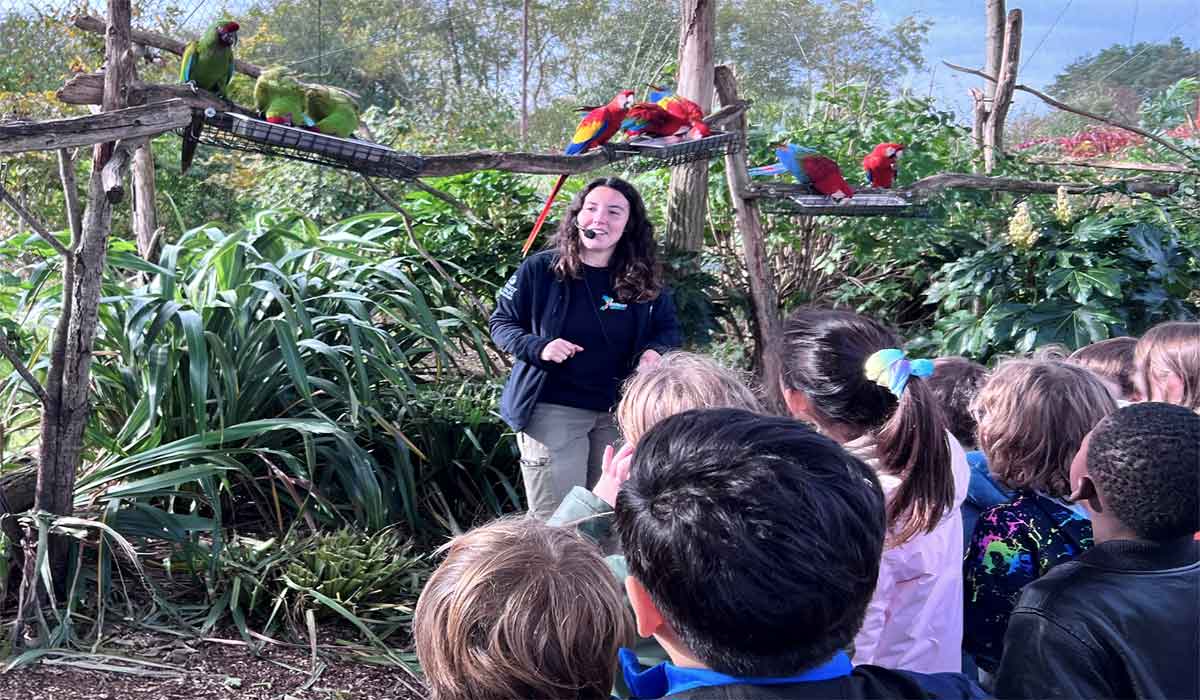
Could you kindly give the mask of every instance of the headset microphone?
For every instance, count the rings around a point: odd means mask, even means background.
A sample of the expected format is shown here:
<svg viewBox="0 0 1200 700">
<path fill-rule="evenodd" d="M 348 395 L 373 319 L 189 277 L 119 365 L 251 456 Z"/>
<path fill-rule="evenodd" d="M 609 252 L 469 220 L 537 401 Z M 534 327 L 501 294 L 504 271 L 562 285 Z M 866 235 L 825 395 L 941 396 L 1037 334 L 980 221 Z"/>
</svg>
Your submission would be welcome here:
<svg viewBox="0 0 1200 700">
<path fill-rule="evenodd" d="M 586 228 L 581 225 L 577 223 L 577 227 L 583 236 L 589 239 L 593 239 L 600 233 L 605 233 L 602 231 Z"/>
</svg>

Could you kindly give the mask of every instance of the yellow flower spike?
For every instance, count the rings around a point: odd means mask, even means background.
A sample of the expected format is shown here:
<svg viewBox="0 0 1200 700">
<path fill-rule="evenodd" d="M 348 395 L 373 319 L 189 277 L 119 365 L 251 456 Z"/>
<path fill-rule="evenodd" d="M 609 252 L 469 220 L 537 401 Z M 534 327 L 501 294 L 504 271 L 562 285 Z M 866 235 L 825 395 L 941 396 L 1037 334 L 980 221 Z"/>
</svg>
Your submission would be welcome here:
<svg viewBox="0 0 1200 700">
<path fill-rule="evenodd" d="M 1053 212 L 1057 221 L 1064 226 L 1069 225 L 1073 215 L 1070 199 L 1069 195 L 1065 186 L 1060 186 L 1057 190 L 1056 203 Z"/>
<path fill-rule="evenodd" d="M 1017 207 L 1016 213 L 1010 220 L 1007 238 L 1012 246 L 1021 250 L 1030 250 L 1038 239 L 1039 235 L 1034 226 L 1026 202 L 1022 202 Z"/>
</svg>

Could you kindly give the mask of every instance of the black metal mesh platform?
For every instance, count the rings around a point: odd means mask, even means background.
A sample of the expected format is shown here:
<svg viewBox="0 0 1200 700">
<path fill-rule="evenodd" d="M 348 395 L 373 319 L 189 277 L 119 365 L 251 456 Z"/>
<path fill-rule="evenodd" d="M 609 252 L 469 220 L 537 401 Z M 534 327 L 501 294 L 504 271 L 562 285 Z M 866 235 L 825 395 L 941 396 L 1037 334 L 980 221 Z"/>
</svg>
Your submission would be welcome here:
<svg viewBox="0 0 1200 700">
<path fill-rule="evenodd" d="M 370 175 L 399 179 L 410 179 L 418 177 L 424 161 L 418 156 L 398 151 L 370 142 L 341 138 L 303 129 L 275 124 L 233 113 L 219 112 L 211 116 L 206 115 L 204 128 L 199 139 L 201 143 L 221 147 L 318 164 Z"/>
<path fill-rule="evenodd" d="M 612 144 L 618 151 L 629 154 L 633 159 L 631 163 L 632 169 L 642 171 L 677 166 L 696 161 L 720 157 L 741 151 L 744 145 L 741 133 L 714 131 L 711 135 L 700 139 L 688 139 L 679 136 L 652 138 L 638 137 L 626 142 Z"/>
<path fill-rule="evenodd" d="M 753 185 L 748 193 L 757 198 L 762 210 L 777 213 L 787 213 L 806 216 L 866 216 L 925 217 L 929 215 L 927 208 L 905 193 L 882 189 L 858 189 L 853 197 L 837 202 L 832 197 L 818 193 L 807 186 L 791 183 Z"/>
</svg>

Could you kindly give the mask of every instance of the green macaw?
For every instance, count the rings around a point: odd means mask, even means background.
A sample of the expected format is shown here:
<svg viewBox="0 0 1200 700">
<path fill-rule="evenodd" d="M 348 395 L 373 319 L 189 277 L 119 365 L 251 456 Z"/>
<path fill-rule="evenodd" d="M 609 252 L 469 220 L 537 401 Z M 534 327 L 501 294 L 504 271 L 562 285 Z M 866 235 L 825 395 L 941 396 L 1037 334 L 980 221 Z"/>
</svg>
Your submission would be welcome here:
<svg viewBox="0 0 1200 700">
<path fill-rule="evenodd" d="M 265 71 L 260 75 L 255 85 L 254 92 L 255 107 L 270 123 L 301 127 L 312 127 L 315 123 L 305 111 L 305 88 L 294 75 L 290 73 L 283 67 L 276 67 Z"/>
<path fill-rule="evenodd" d="M 316 121 L 316 128 L 319 132 L 345 138 L 350 137 L 359 125 L 358 109 L 352 97 L 344 91 L 333 87 L 321 85 L 308 85 L 305 93 L 307 113 Z"/>
<path fill-rule="evenodd" d="M 192 41 L 186 46 L 181 63 L 180 81 L 191 86 L 193 90 L 204 89 L 223 99 L 228 99 L 228 87 L 234 75 L 233 47 L 237 44 L 239 27 L 238 23 L 231 21 L 222 21 L 213 24 L 198 41 Z M 191 164 L 203 125 L 203 116 L 196 115 L 185 132 L 181 160 L 181 171 L 186 172 Z"/>
</svg>

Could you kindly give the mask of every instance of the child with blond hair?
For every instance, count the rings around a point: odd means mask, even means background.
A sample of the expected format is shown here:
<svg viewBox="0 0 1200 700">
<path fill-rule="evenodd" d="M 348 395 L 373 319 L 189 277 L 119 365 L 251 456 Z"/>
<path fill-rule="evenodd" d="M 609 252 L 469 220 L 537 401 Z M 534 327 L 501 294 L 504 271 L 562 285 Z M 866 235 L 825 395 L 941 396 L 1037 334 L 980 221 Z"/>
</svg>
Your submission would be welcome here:
<svg viewBox="0 0 1200 700">
<path fill-rule="evenodd" d="M 964 560 L 964 650 L 974 655 L 978 667 L 992 674 L 1000 661 L 1007 621 L 1022 589 L 1058 564 L 1073 559 L 1092 545 L 1091 525 L 1084 509 L 1065 500 L 1070 492 L 1068 478 L 1070 465 L 1085 436 L 1099 421 L 1117 409 L 1114 398 L 1099 378 L 1086 368 L 1063 361 L 1014 359 L 1000 363 L 971 406 L 977 418 L 979 446 L 988 458 L 991 473 L 1001 485 L 1017 492 L 1012 502 L 990 508 L 980 515 Z"/>
<path fill-rule="evenodd" d="M 1120 402 L 1131 402 L 1143 400 L 1135 381 L 1135 350 L 1138 343 L 1137 338 L 1123 336 L 1108 339 L 1087 345 L 1077 350 L 1068 357 L 1067 361 L 1088 368 L 1111 385 L 1116 399 Z"/>
<path fill-rule="evenodd" d="M 1144 400 L 1166 402 L 1184 406 L 1194 411 L 1200 411 L 1200 322 L 1171 321 L 1158 324 L 1145 333 L 1139 340 L 1135 349 L 1134 358 L 1136 377 Z"/>
</svg>

